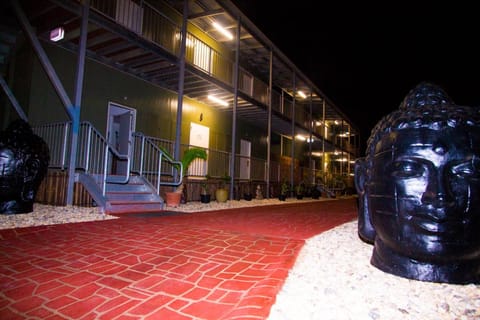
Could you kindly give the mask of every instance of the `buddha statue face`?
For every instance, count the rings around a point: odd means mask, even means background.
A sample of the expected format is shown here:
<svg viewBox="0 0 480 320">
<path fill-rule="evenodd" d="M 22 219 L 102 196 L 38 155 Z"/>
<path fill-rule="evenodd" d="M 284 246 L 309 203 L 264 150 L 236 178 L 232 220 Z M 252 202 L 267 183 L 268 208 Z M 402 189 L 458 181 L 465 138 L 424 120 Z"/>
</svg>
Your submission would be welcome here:
<svg viewBox="0 0 480 320">
<path fill-rule="evenodd" d="M 478 111 L 473 108 L 454 106 L 441 90 L 429 84 L 422 84 L 408 95 L 399 111 L 388 117 L 372 131 L 366 158 L 356 161 L 356 185 L 361 199 L 359 209 L 359 234 L 362 239 L 375 245 L 371 259 L 372 265 L 384 271 L 408 278 L 426 281 L 464 284 L 462 283 L 480 283 L 480 125 L 478 121 Z"/>
</svg>

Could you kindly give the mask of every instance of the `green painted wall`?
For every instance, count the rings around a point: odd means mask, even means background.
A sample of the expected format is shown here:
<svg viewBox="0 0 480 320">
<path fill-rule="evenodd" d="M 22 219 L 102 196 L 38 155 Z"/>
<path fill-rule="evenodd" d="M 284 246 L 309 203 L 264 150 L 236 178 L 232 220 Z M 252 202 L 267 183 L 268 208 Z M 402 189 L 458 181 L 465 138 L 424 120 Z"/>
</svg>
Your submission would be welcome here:
<svg viewBox="0 0 480 320">
<path fill-rule="evenodd" d="M 175 139 L 177 100 L 177 94 L 106 66 L 92 61 L 87 61 L 85 70 L 84 91 L 82 99 L 81 120 L 90 122 L 103 134 L 106 130 L 108 102 L 114 102 L 135 109 L 137 113 L 136 130 L 150 136 L 171 140 Z M 183 107 L 182 130 L 181 143 L 187 144 L 189 140 L 189 133 L 190 123 L 194 122 L 210 128 L 210 148 L 219 150 L 230 151 L 232 118 L 228 113 L 218 111 L 210 106 L 185 98 Z M 38 124 L 69 120 L 67 114 L 39 62 L 35 56 L 33 63 L 30 97 L 29 117 L 32 124 Z M 73 99 L 73 95 L 76 67 L 76 57 L 72 53 L 50 45 L 45 45 L 46 52 L 69 96 Z M 239 149 L 239 142 L 241 138 L 252 142 L 252 156 L 266 159 L 266 129 L 254 127 L 237 119 L 237 153 Z"/>
</svg>

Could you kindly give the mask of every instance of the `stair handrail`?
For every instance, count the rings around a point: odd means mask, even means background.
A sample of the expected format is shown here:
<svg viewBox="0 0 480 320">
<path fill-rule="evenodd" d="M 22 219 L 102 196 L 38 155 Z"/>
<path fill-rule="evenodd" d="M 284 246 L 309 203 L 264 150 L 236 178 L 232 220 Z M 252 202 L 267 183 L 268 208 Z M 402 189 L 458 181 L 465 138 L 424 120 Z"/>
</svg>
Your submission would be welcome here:
<svg viewBox="0 0 480 320">
<path fill-rule="evenodd" d="M 109 143 L 105 141 L 104 167 L 103 171 L 102 192 L 103 196 L 107 195 L 106 194 L 106 186 L 107 182 L 112 183 L 123 184 L 128 183 L 130 176 L 130 162 L 131 164 L 130 155 L 130 146 L 127 154 L 120 154 L 116 148 Z M 117 179 L 108 178 L 107 172 L 108 168 L 109 154 L 111 153 L 115 156 L 121 160 L 126 160 L 127 162 L 125 177 L 119 180 Z"/>
<path fill-rule="evenodd" d="M 79 147 L 79 152 L 77 152 L 76 167 L 81 168 L 88 174 L 97 174 L 102 177 L 101 181 L 96 180 L 102 191 L 102 195 L 105 196 L 106 192 L 106 186 L 107 182 L 121 184 L 127 183 L 130 176 L 131 150 L 130 145 L 127 154 L 121 154 L 115 147 L 108 143 L 107 139 L 95 128 L 91 122 L 87 121 L 82 121 L 80 125 L 78 145 Z M 110 155 L 121 160 L 126 160 L 127 162 L 125 177 L 122 178 L 108 179 L 108 166 L 110 158 Z M 102 156 L 101 150 L 104 150 Z"/>
<path fill-rule="evenodd" d="M 178 186 L 182 184 L 183 180 L 183 171 L 184 169 L 182 163 L 172 158 L 159 147 L 150 137 L 146 136 L 141 132 L 133 132 L 134 142 L 134 149 L 139 151 L 134 151 L 132 167 L 136 168 L 137 165 L 139 170 L 135 171 L 146 180 L 156 191 L 159 195 L 161 185 L 172 186 Z M 165 159 L 172 167 L 172 169 L 176 169 L 180 174 L 171 173 L 174 181 L 162 181 L 162 175 L 164 172 L 162 163 Z M 157 158 L 156 166 L 147 172 L 145 171 L 145 164 Z M 139 145 L 137 145 L 138 139 L 140 139 Z"/>
</svg>

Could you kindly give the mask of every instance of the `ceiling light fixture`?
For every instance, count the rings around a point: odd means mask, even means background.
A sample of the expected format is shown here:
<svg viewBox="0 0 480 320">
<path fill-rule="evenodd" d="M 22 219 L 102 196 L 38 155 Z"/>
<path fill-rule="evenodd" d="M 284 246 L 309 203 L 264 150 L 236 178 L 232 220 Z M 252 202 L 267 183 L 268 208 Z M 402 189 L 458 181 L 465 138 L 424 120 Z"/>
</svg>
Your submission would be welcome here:
<svg viewBox="0 0 480 320">
<path fill-rule="evenodd" d="M 223 106 L 228 107 L 228 102 L 225 101 L 217 97 L 210 95 L 208 95 L 208 99 L 219 104 Z"/>
<path fill-rule="evenodd" d="M 303 136 L 299 134 L 295 136 L 297 137 L 296 138 L 297 140 L 306 141 L 306 138 Z"/>
<path fill-rule="evenodd" d="M 226 29 L 222 26 L 216 22 L 212 22 L 212 24 L 216 29 L 230 40 L 232 40 L 234 38 L 232 33 L 231 33 Z"/>
<path fill-rule="evenodd" d="M 305 99 L 307 97 L 305 93 L 302 91 L 298 91 L 297 93 L 301 98 Z"/>
</svg>

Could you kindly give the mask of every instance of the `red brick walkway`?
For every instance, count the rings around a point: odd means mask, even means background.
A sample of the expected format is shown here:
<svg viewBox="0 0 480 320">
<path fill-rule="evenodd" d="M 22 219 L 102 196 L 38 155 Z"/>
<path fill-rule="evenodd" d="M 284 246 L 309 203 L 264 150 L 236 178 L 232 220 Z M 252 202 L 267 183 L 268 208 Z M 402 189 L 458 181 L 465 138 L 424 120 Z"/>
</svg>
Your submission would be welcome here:
<svg viewBox="0 0 480 320">
<path fill-rule="evenodd" d="M 306 239 L 338 225 L 356 218 L 356 199 L 311 202 L 162 216 L 156 215 L 122 215 L 121 219 L 40 227 L 0 230 L 0 315 L 0 319 L 191 319 L 266 319 L 278 293 Z"/>
</svg>

